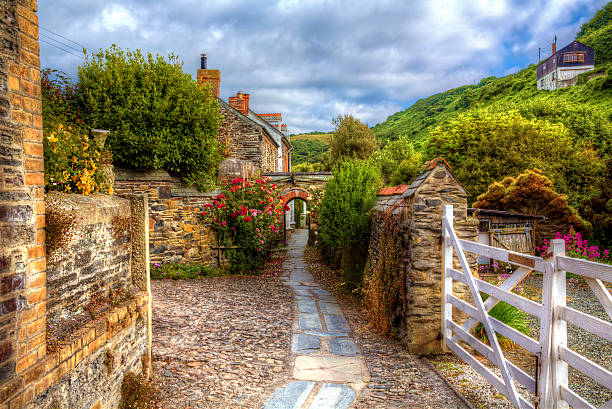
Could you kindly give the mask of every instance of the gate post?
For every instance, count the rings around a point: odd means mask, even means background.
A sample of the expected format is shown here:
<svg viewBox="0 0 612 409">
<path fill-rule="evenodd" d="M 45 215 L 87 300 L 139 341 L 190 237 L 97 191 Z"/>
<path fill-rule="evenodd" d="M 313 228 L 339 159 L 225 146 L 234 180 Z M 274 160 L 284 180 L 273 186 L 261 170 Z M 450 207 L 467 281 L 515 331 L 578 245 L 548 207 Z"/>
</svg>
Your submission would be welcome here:
<svg viewBox="0 0 612 409">
<path fill-rule="evenodd" d="M 567 322 L 559 317 L 560 307 L 566 305 L 566 272 L 558 269 L 558 256 L 565 256 L 565 241 L 562 239 L 556 239 L 551 241 L 551 245 L 553 250 L 553 266 L 554 266 L 551 283 L 552 291 L 552 321 L 550 326 L 551 330 L 550 338 L 551 340 L 551 355 L 550 360 L 551 370 L 552 392 L 554 405 L 554 409 L 564 409 L 569 408 L 568 403 L 561 399 L 561 386 L 568 388 L 568 364 L 559 358 L 559 346 L 567 347 Z"/>
<path fill-rule="evenodd" d="M 446 227 L 453 229 L 453 205 L 444 205 L 443 211 L 442 226 L 443 241 L 442 248 L 442 288 L 441 295 L 442 309 L 441 307 L 442 317 L 442 332 L 442 351 L 446 353 L 449 352 L 445 341 L 451 337 L 451 331 L 447 324 L 447 320 L 452 320 L 452 306 L 447 299 L 447 295 L 452 295 L 452 291 L 453 285 L 451 276 L 447 274 L 447 268 L 452 268 L 453 264 L 453 249 L 450 235 Z"/>
<path fill-rule="evenodd" d="M 559 359 L 558 346 L 567 346 L 567 323 L 559 318 L 558 309 L 566 304 L 566 273 L 557 269 L 557 257 L 565 255 L 565 242 L 561 239 L 556 239 L 551 241 L 550 249 L 553 257 L 552 262 L 548 264 L 543 278 L 542 293 L 542 299 L 543 313 L 541 318 L 540 329 L 541 356 L 540 363 L 541 367 L 538 391 L 539 395 L 541 408 L 564 409 L 569 407 L 567 403 L 561 399 L 561 386 L 568 387 L 568 367 L 567 363 Z"/>
</svg>

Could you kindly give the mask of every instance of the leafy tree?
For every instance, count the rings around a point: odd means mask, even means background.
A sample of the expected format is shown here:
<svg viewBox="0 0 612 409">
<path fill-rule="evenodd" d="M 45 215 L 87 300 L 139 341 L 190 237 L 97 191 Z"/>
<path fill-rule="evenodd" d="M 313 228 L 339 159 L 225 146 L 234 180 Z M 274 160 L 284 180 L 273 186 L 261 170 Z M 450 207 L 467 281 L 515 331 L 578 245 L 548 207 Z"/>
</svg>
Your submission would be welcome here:
<svg viewBox="0 0 612 409">
<path fill-rule="evenodd" d="M 326 144 L 318 140 L 312 139 L 299 139 L 295 140 L 292 140 L 293 150 L 291 154 L 292 164 L 293 165 L 309 162 L 311 163 L 316 162 L 321 162 L 323 154 L 327 152 L 329 148 Z"/>
<path fill-rule="evenodd" d="M 203 92 L 197 83 L 190 76 L 182 71 L 182 64 L 176 56 L 170 55 L 167 61 L 159 55 L 154 56 L 150 53 L 145 56 L 138 50 L 125 52 L 114 45 L 108 49 L 92 54 L 79 69 L 80 86 L 76 98 L 85 123 L 93 127 L 111 130 L 109 141 L 116 164 L 137 169 L 164 169 L 201 188 L 208 188 L 214 183 L 221 157 L 216 139 L 221 118 L 217 102 L 209 93 Z"/>
<path fill-rule="evenodd" d="M 327 249 L 340 249 L 357 242 L 367 240 L 369 228 L 370 212 L 373 206 L 377 192 L 381 185 L 382 178 L 377 167 L 365 161 L 349 161 L 341 164 L 327 184 L 321 206 L 319 217 L 320 228 L 319 233 L 321 246 Z"/>
<path fill-rule="evenodd" d="M 378 166 L 379 166 L 386 181 L 393 185 L 398 185 L 403 183 L 409 184 L 420 171 L 424 161 L 423 154 L 415 150 L 414 143 L 404 136 L 396 140 L 388 143 L 381 149 L 377 151 L 372 155 L 370 160 Z"/>
<path fill-rule="evenodd" d="M 552 181 L 538 169 L 525 171 L 516 177 L 506 177 L 500 182 L 496 182 L 490 185 L 486 193 L 479 196 L 473 207 L 479 208 L 510 211 L 528 214 L 546 216 L 545 220 L 537 222 L 536 239 L 540 244 L 542 239 L 553 237 L 556 232 L 568 232 L 571 226 L 582 231 L 588 231 L 591 226 L 580 217 L 577 213 L 568 203 L 566 196 L 555 192 Z"/>
<path fill-rule="evenodd" d="M 427 147 L 428 157 L 444 157 L 452 166 L 457 176 L 473 198 L 481 192 L 485 192 L 490 184 L 508 175 L 517 175 L 526 169 L 538 168 L 551 178 L 559 192 L 568 195 L 571 204 L 575 206 L 595 193 L 594 187 L 601 186 L 604 169 L 604 163 L 596 151 L 588 145 L 582 146 L 574 142 L 563 124 L 536 119 L 526 119 L 517 111 L 512 109 L 507 112 L 497 112 L 497 109 L 489 107 L 471 110 L 460 115 L 432 131 Z"/>
<path fill-rule="evenodd" d="M 348 159 L 366 159 L 375 151 L 377 144 L 371 129 L 367 126 L 351 115 L 339 116 L 332 121 L 335 127 L 330 146 L 330 159 L 333 164 L 337 164 Z"/>
</svg>

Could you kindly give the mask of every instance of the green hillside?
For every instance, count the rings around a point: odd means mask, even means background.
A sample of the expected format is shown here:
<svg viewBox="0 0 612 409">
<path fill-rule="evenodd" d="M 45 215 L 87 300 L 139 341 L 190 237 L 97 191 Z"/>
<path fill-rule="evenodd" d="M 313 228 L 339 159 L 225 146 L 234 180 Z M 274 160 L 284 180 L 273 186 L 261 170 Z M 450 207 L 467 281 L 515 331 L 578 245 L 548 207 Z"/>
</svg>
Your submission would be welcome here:
<svg viewBox="0 0 612 409">
<path fill-rule="evenodd" d="M 472 108 L 511 102 L 523 102 L 530 100 L 552 99 L 594 106 L 604 112 L 612 121 L 612 70 L 608 68 L 612 65 L 612 1 L 594 16 L 592 20 L 584 24 L 578 34 L 577 40 L 595 49 L 596 67 L 595 72 L 582 74 L 576 86 L 555 91 L 538 91 L 536 85 L 536 65 L 531 65 L 515 74 L 499 78 L 489 77 L 482 80 L 476 85 L 468 85 L 436 94 L 418 101 L 406 110 L 393 114 L 382 123 L 375 126 L 373 130 L 376 136 L 384 141 L 396 139 L 400 136 L 406 136 L 420 147 L 433 128 L 461 113 Z"/>
<path fill-rule="evenodd" d="M 314 132 L 310 132 L 312 133 L 292 135 L 290 139 L 293 146 L 292 157 L 292 164 L 297 165 L 304 163 L 314 163 L 322 161 L 322 157 L 328 150 L 332 133 Z"/>
</svg>

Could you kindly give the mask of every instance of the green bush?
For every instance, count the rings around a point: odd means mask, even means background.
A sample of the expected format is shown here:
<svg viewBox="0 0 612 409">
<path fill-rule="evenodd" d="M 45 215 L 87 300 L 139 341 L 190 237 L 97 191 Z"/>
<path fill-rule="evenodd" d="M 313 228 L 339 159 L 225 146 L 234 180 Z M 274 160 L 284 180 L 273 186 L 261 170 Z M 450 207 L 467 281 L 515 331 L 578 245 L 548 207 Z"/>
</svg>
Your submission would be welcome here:
<svg viewBox="0 0 612 409">
<path fill-rule="evenodd" d="M 334 173 L 333 178 L 327 183 L 319 215 L 319 243 L 325 251 L 329 251 L 341 249 L 357 243 L 367 241 L 369 231 L 370 213 L 376 197 L 377 192 L 381 185 L 382 178 L 378 167 L 366 161 L 351 161 L 342 163 Z"/>
<path fill-rule="evenodd" d="M 511 305 L 504 302 L 499 302 L 489 313 L 490 316 L 498 320 L 524 334 L 529 334 L 528 318 L 527 313 Z M 474 331 L 477 336 L 484 342 L 488 343 L 488 337 L 483 325 L 479 324 Z M 498 340 L 502 346 L 511 347 L 514 343 L 509 339 L 496 333 Z M 489 297 L 488 294 L 481 294 L 483 301 L 485 301 Z"/>
<path fill-rule="evenodd" d="M 182 71 L 182 64 L 176 56 L 170 55 L 167 62 L 163 57 L 149 54 L 145 57 L 139 50 L 125 52 L 115 46 L 90 56 L 79 69 L 79 86 L 75 97 L 83 119 L 89 126 L 110 130 L 109 144 L 116 164 L 135 169 L 164 169 L 172 174 L 183 177 L 187 182 L 202 188 L 209 188 L 216 180 L 216 175 L 221 158 L 219 145 L 216 139 L 221 118 L 217 101 L 208 93 L 203 91 L 192 77 Z"/>
<path fill-rule="evenodd" d="M 150 270 L 151 279 L 170 279 L 174 280 L 185 279 L 195 279 L 207 277 L 216 277 L 224 274 L 218 268 L 199 263 L 192 263 L 188 264 L 180 263 L 158 263 L 151 263 Z"/>
</svg>

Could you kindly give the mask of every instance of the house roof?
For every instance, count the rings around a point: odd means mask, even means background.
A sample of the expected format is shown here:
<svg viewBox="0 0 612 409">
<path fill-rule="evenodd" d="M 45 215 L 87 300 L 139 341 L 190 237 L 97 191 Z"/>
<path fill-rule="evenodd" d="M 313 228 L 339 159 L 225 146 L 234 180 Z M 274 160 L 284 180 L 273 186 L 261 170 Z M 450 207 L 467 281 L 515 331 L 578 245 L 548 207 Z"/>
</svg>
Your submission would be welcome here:
<svg viewBox="0 0 612 409">
<path fill-rule="evenodd" d="M 258 121 L 253 118 L 249 116 L 246 116 L 221 99 L 217 97 L 217 101 L 226 109 L 243 121 L 264 131 L 272 142 L 278 147 L 280 146 L 280 141 L 277 141 L 276 135 L 271 132 L 274 128 L 270 126 L 266 126 L 266 124 L 260 121 L 266 122 L 260 119 Z"/>
<path fill-rule="evenodd" d="M 249 109 L 248 117 L 268 130 L 275 140 L 278 146 L 282 143 L 284 138 L 290 148 L 293 148 L 288 138 L 279 130 L 270 124 L 253 111 Z"/>
<path fill-rule="evenodd" d="M 481 215 L 486 216 L 492 216 L 512 218 L 526 219 L 543 220 L 547 218 L 545 216 L 528 214 L 521 213 L 517 213 L 506 211 L 496 210 L 480 208 L 468 208 L 467 211 L 468 216 L 476 215 L 475 216 Z"/>
</svg>

